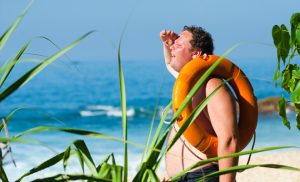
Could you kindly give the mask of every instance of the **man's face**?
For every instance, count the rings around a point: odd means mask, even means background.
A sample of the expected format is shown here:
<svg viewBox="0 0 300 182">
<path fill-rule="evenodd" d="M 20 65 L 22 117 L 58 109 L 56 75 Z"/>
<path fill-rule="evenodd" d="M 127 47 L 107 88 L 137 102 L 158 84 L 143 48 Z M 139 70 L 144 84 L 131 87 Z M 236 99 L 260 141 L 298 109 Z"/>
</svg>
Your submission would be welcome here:
<svg viewBox="0 0 300 182">
<path fill-rule="evenodd" d="M 177 38 L 172 46 L 170 46 L 171 53 L 171 57 L 170 66 L 174 69 L 179 72 L 187 62 L 189 62 L 193 57 L 192 47 L 190 43 L 190 42 L 192 39 L 192 33 L 188 31 L 184 31 L 180 34 L 179 38 Z"/>
</svg>

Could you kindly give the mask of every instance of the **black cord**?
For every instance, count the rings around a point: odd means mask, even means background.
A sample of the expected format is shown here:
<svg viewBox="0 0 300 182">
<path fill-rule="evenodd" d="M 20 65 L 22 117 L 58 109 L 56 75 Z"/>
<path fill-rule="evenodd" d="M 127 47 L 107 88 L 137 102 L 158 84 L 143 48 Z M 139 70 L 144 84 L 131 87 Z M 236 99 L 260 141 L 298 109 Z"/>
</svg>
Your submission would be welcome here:
<svg viewBox="0 0 300 182">
<path fill-rule="evenodd" d="M 254 147 L 256 140 L 256 132 L 254 132 L 253 139 L 253 141 L 251 149 L 252 151 L 254 148 Z M 250 159 L 251 159 L 252 154 L 251 152 L 248 158 L 247 165 L 250 163 Z"/>
</svg>

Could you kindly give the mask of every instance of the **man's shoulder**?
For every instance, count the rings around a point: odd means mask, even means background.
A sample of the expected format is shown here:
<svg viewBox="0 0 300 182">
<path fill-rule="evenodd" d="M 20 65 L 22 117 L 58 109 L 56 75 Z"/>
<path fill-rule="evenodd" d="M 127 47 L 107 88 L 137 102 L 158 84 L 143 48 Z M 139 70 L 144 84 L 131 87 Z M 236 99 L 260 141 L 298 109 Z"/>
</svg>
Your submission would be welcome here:
<svg viewBox="0 0 300 182">
<path fill-rule="evenodd" d="M 223 83 L 223 79 L 216 77 L 212 77 L 208 79 L 205 86 L 206 88 L 206 90 L 212 90 L 210 89 L 214 90 L 218 87 Z"/>
</svg>

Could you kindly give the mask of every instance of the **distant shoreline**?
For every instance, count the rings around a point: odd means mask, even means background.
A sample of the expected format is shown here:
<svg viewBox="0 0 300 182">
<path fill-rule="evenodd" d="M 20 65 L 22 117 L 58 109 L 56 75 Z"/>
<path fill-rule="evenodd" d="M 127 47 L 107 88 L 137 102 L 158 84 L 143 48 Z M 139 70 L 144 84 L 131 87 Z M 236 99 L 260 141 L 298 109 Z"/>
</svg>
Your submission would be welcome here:
<svg viewBox="0 0 300 182">
<path fill-rule="evenodd" d="M 280 99 L 280 97 L 274 96 L 270 96 L 272 97 L 268 97 L 261 99 L 260 98 L 257 102 L 258 106 L 258 110 L 259 114 L 263 114 L 261 115 L 276 113 L 278 112 L 278 102 Z M 292 104 L 288 103 L 286 108 L 287 112 L 294 112 L 295 110 L 294 106 Z"/>
</svg>

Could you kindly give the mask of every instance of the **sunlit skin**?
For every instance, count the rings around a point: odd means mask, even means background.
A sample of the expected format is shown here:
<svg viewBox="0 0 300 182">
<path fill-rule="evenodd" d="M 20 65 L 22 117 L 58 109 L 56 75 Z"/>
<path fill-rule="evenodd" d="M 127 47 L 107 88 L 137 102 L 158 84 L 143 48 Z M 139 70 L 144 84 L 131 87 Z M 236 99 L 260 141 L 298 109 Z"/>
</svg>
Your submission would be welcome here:
<svg viewBox="0 0 300 182">
<path fill-rule="evenodd" d="M 238 148 L 238 135 L 236 117 L 235 101 L 231 93 L 227 87 L 223 86 L 214 96 L 210 101 L 205 109 L 200 114 L 195 122 L 200 125 L 209 133 L 218 137 L 218 156 L 222 156 L 237 152 Z M 172 31 L 164 30 L 160 32 L 160 37 L 163 43 L 165 60 L 166 64 L 172 69 L 178 72 L 184 67 L 184 65 L 194 58 L 204 56 L 201 51 L 202 50 L 193 49 L 190 43 L 192 39 L 192 33 L 188 31 L 183 31 L 178 35 Z M 169 151 L 166 156 L 166 168 L 169 176 L 173 176 L 193 164 L 201 160 L 197 157 L 204 159 L 215 156 L 207 156 L 190 145 L 185 141 L 191 151 L 184 146 L 182 141 L 178 140 L 174 146 Z M 222 82 L 222 80 L 218 78 L 210 78 L 199 90 L 192 100 L 192 106 L 195 108 L 200 102 L 217 88 Z M 218 162 L 219 168 L 221 170 L 236 165 L 238 161 L 238 158 L 231 158 L 227 159 L 223 159 Z M 218 179 L 222 182 L 230 182 L 235 180 L 235 173 L 221 175 Z M 168 143 L 176 133 L 174 127 L 170 133 Z"/>
</svg>

